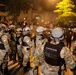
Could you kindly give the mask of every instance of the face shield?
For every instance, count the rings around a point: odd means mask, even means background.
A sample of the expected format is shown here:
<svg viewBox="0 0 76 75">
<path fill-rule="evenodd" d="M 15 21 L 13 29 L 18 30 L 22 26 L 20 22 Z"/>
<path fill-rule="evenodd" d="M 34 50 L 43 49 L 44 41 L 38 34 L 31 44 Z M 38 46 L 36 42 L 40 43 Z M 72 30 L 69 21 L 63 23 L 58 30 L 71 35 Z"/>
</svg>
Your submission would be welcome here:
<svg viewBox="0 0 76 75">
<path fill-rule="evenodd" d="M 51 37 L 56 40 L 62 40 L 63 38 L 64 30 L 62 28 L 58 27 L 53 29 L 52 29 L 51 33 Z"/>
<path fill-rule="evenodd" d="M 42 33 L 43 35 L 44 30 L 45 29 L 41 26 L 39 26 L 36 30 L 37 33 L 41 35 Z"/>
<path fill-rule="evenodd" d="M 23 35 L 29 34 L 30 32 L 30 28 L 29 27 L 25 27 L 24 29 L 23 27 Z"/>
</svg>

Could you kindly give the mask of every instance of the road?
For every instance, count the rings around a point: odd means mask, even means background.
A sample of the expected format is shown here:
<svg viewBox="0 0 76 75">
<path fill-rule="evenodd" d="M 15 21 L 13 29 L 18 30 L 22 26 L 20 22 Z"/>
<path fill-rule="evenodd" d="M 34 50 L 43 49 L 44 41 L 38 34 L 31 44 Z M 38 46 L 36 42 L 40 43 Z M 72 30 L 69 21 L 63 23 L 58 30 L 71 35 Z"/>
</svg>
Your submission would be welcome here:
<svg viewBox="0 0 76 75">
<path fill-rule="evenodd" d="M 24 75 L 23 71 L 23 67 L 19 67 L 21 66 L 17 63 L 19 62 L 13 63 L 11 60 L 8 65 L 9 73 L 9 75 Z M 69 71 L 71 70 L 67 68 L 67 72 L 66 70 L 65 75 L 73 75 L 71 71 Z"/>
<path fill-rule="evenodd" d="M 24 75 L 23 71 L 23 67 L 22 67 L 17 63 L 19 62 L 13 63 L 13 61 L 10 61 L 8 64 L 9 75 Z"/>
</svg>

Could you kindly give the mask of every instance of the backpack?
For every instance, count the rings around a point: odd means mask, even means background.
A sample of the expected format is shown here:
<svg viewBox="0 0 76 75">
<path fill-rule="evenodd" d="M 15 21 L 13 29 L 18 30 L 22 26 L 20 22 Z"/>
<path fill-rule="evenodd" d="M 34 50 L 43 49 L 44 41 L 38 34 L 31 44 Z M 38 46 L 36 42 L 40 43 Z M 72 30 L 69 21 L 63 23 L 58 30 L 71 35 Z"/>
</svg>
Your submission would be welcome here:
<svg viewBox="0 0 76 75">
<path fill-rule="evenodd" d="M 63 65 L 65 61 L 63 61 L 65 60 L 60 57 L 60 52 L 63 47 L 64 47 L 64 43 L 62 42 L 60 42 L 60 43 L 56 45 L 52 44 L 49 42 L 47 42 L 44 47 L 44 51 L 45 61 L 46 63 L 51 65 L 54 66 L 58 66 Z"/>
</svg>

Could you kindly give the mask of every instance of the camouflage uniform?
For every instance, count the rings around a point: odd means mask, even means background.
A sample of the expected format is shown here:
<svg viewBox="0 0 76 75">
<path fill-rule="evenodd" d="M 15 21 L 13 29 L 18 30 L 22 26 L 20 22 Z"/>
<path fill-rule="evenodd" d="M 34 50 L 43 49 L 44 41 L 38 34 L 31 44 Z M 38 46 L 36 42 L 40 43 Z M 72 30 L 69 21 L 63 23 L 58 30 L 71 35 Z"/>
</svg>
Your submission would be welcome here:
<svg viewBox="0 0 76 75">
<path fill-rule="evenodd" d="M 59 70 L 60 69 L 59 66 L 52 66 L 52 65 L 50 65 L 50 64 L 46 63 L 46 61 L 45 61 L 45 53 L 44 53 L 45 43 L 40 47 L 40 51 L 36 52 L 36 54 L 35 54 L 35 60 L 34 62 L 37 67 L 39 64 L 43 64 L 43 66 L 42 66 L 42 72 L 44 75 L 60 75 L 58 74 Z M 63 48 L 61 49 L 61 51 L 60 51 L 60 56 L 62 58 L 65 60 L 66 65 L 71 69 L 73 69 L 76 66 L 75 60 L 74 62 L 73 56 L 72 53 L 70 51 L 66 46 L 63 46 Z M 51 44 L 56 45 L 59 44 L 60 41 L 59 41 L 59 38 L 58 39 L 56 38 L 56 42 L 55 39 L 50 42 Z M 64 75 L 64 69 L 65 69 L 64 65 L 61 66 L 61 69 L 62 71 L 61 71 L 61 75 Z M 56 33 L 55 35 L 52 36 L 56 36 L 59 37 L 62 34 L 62 32 L 60 32 L 60 30 L 58 31 L 58 33 L 61 33 L 57 35 Z M 56 31 L 57 32 L 57 31 Z M 61 39 L 60 39 L 61 40 Z"/>
<path fill-rule="evenodd" d="M 0 75 L 1 75 L 1 73 L 4 75 L 8 75 L 8 65 L 7 67 L 8 63 L 8 54 L 10 53 L 10 49 L 8 41 L 8 37 L 4 32 L 5 31 L 1 32 L 3 31 L 0 31 Z"/>
<path fill-rule="evenodd" d="M 40 64 L 39 63 L 43 64 L 44 62 L 44 65 L 42 69 L 42 72 L 46 75 L 58 75 L 59 67 L 60 66 L 53 66 L 46 63 L 44 59 L 45 59 L 44 56 L 44 45 L 40 48 L 43 50 L 41 50 L 37 53 L 35 55 L 35 64 L 36 66 Z M 71 69 L 75 67 L 75 64 L 76 66 L 74 59 L 73 61 L 73 57 L 72 54 L 66 46 L 64 47 L 63 47 L 60 53 L 61 58 L 64 58 L 65 61 L 67 66 Z M 62 66 L 63 71 L 64 69 L 64 67 Z"/>
<path fill-rule="evenodd" d="M 75 62 L 76 60 L 76 41 L 75 41 L 72 46 L 72 51 L 74 56 Z"/>
<path fill-rule="evenodd" d="M 24 73 L 28 72 L 30 68 L 30 52 L 31 44 L 30 31 L 29 27 L 25 27 L 24 29 L 23 27 L 23 32 L 22 45 L 22 49 L 23 57 L 23 61 Z"/>
<path fill-rule="evenodd" d="M 16 36 L 15 29 L 14 25 L 10 25 L 9 29 L 10 27 L 9 31 L 10 37 L 10 42 L 9 42 L 11 50 L 10 58 L 14 61 L 12 62 L 16 62 L 16 55 L 17 49 L 16 40 Z"/>
<path fill-rule="evenodd" d="M 18 55 L 18 59 L 20 66 L 22 63 L 22 57 L 23 59 L 22 52 L 22 29 L 20 28 L 19 27 L 16 31 L 16 37 L 17 49 Z"/>
<path fill-rule="evenodd" d="M 39 64 L 35 63 L 36 67 L 39 67 L 37 68 L 38 72 L 37 71 L 38 74 L 39 75 L 41 74 L 41 68 L 43 64 L 44 63 L 40 63 L 42 61 L 43 61 L 42 58 L 42 56 L 37 56 L 40 55 L 41 54 L 42 47 L 43 45 L 47 40 L 44 36 L 43 32 L 44 30 L 40 32 L 37 32 L 36 38 L 35 41 L 35 47 L 36 45 L 35 50 L 34 57 L 35 57 L 35 61 L 37 61 L 36 59 L 42 59 L 37 62 L 40 62 L 38 63 Z M 43 28 L 41 26 L 39 28 Z M 37 75 L 37 74 L 33 73 L 36 75 Z M 41 30 L 42 29 L 40 29 L 40 30 Z M 39 53 L 40 53 L 40 54 L 39 54 Z"/>
</svg>

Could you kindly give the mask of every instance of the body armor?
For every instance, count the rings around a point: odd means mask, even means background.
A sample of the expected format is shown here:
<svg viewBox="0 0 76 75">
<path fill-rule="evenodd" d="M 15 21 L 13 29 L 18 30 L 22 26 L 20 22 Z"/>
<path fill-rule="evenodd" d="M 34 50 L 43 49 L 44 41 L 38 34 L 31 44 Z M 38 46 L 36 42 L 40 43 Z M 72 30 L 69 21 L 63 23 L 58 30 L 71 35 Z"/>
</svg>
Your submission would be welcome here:
<svg viewBox="0 0 76 75">
<path fill-rule="evenodd" d="M 45 58 L 46 63 L 47 63 L 53 66 L 59 66 L 61 61 L 63 65 L 64 61 L 61 57 L 60 59 L 60 52 L 64 45 L 65 44 L 60 43 L 56 45 L 52 44 L 48 42 L 45 44 L 44 50 Z"/>
</svg>

